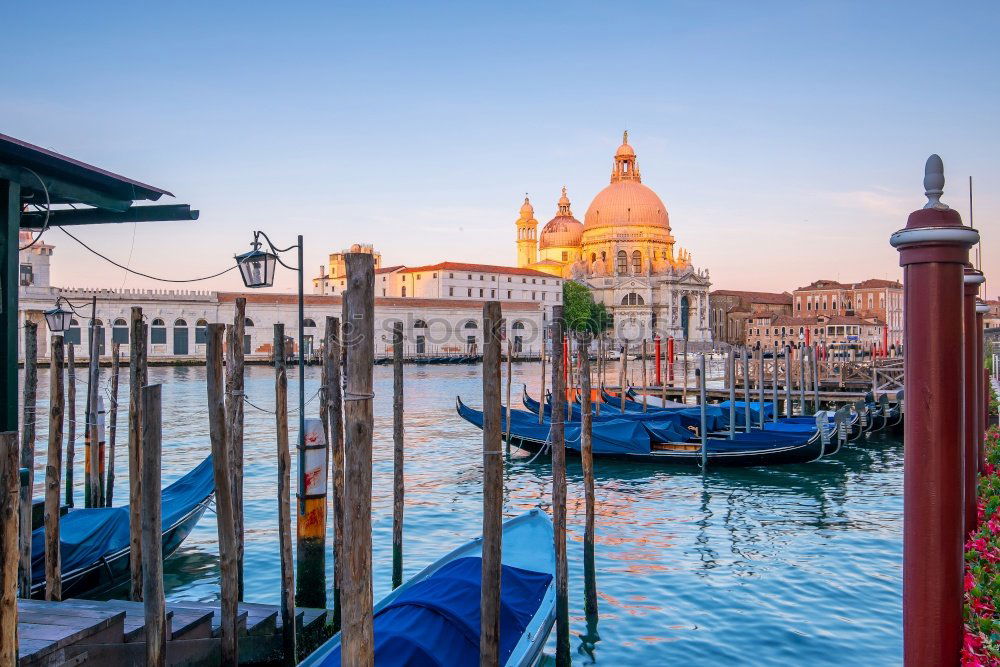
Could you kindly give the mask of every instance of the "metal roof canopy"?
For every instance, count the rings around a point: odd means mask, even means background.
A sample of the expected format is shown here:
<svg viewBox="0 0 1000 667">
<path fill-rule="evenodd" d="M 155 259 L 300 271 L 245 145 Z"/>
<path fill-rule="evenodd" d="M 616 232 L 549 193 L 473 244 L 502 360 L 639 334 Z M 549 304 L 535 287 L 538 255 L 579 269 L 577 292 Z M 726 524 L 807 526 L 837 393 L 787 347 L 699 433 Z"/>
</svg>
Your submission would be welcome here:
<svg viewBox="0 0 1000 667">
<path fill-rule="evenodd" d="M 158 201 L 164 195 L 173 196 L 170 192 L 111 172 L 0 133 L 0 432 L 17 430 L 18 381 L 17 338 L 19 334 L 18 312 L 19 232 L 22 228 L 40 228 L 46 221 L 45 212 L 25 211 L 25 205 L 50 206 L 82 205 L 86 208 L 50 208 L 48 226 L 137 222 L 197 220 L 199 213 L 186 205 L 152 205 L 132 206 L 136 201 Z"/>
</svg>

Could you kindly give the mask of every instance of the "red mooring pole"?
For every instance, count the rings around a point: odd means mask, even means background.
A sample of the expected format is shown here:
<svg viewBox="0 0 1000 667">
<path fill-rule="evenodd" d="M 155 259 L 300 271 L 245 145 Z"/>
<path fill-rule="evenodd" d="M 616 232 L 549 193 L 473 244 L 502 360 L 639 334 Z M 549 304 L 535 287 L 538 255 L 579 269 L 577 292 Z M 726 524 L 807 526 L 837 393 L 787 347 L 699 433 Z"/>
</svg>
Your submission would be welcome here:
<svg viewBox="0 0 1000 667">
<path fill-rule="evenodd" d="M 964 379 L 963 379 L 965 403 L 964 416 L 964 472 L 965 515 L 964 520 L 965 534 L 967 538 L 977 527 L 977 504 L 978 500 L 977 477 L 979 465 L 979 446 L 978 439 L 980 410 L 979 405 L 981 392 L 977 359 L 976 310 L 976 299 L 980 284 L 984 281 L 982 272 L 974 270 L 969 264 L 964 270 L 963 281 L 964 285 L 963 296 Z"/>
<path fill-rule="evenodd" d="M 674 338 L 669 336 L 667 343 L 667 363 L 668 375 L 667 379 L 672 383 L 674 380 L 674 361 L 675 357 L 674 350 Z"/>
<path fill-rule="evenodd" d="M 655 358 L 655 385 L 659 386 L 662 385 L 661 364 L 661 339 L 658 334 L 654 336 Z"/>
<path fill-rule="evenodd" d="M 900 264 L 904 269 L 904 319 L 905 375 L 908 395 L 917 399 L 924 408 L 908 410 L 904 424 L 904 523 L 903 600 L 904 664 L 908 667 L 958 665 L 963 637 L 963 365 L 954 361 L 963 344 L 962 317 L 963 268 L 968 261 L 969 248 L 980 239 L 977 231 L 963 225 L 960 214 L 939 202 L 944 186 L 943 164 L 934 154 L 926 162 L 924 183 L 928 204 L 910 214 L 905 227 L 892 235 L 889 242 L 900 252 Z"/>
<path fill-rule="evenodd" d="M 986 460 L 985 439 L 985 432 L 988 424 L 989 402 L 989 378 L 988 371 L 985 367 L 984 330 L 984 316 L 990 309 L 985 303 L 976 301 L 976 372 L 977 384 L 979 384 L 978 378 L 982 378 L 982 384 L 979 389 L 977 405 L 978 409 L 977 422 L 977 465 L 980 475 L 984 472 Z"/>
</svg>

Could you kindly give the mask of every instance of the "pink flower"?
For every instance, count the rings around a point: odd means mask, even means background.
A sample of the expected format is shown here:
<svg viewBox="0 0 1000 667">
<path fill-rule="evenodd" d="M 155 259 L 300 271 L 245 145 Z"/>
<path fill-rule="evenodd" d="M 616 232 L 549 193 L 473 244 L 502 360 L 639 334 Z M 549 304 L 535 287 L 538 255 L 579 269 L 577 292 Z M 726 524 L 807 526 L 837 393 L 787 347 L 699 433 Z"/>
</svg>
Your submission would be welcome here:
<svg viewBox="0 0 1000 667">
<path fill-rule="evenodd" d="M 976 585 L 976 581 L 975 578 L 971 572 L 966 572 L 964 583 L 964 591 L 967 592 L 971 591 Z"/>
<path fill-rule="evenodd" d="M 970 602 L 970 606 L 973 612 L 982 616 L 992 616 L 995 612 L 993 605 L 989 598 L 984 596 L 980 598 L 972 598 Z"/>
<path fill-rule="evenodd" d="M 988 548 L 988 544 L 985 538 L 980 537 L 973 540 L 968 541 L 965 546 L 965 550 L 971 550 L 981 554 Z"/>
</svg>

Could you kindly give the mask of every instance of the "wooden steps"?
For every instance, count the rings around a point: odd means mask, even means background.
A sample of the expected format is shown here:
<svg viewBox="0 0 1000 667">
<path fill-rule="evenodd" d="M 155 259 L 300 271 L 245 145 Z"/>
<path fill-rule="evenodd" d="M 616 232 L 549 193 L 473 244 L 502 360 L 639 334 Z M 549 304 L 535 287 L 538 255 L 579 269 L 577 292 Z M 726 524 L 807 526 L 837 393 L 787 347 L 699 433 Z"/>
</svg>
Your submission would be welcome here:
<svg viewBox="0 0 1000 667">
<path fill-rule="evenodd" d="M 97 600 L 72 599 L 60 602 L 18 600 L 20 666 L 60 665 L 66 661 L 116 663 L 121 667 L 141 664 L 144 655 L 142 645 L 145 640 L 145 610 L 142 602 L 119 600 Z M 181 601 L 167 603 L 168 653 L 179 664 L 200 664 L 202 660 L 217 660 L 221 620 L 220 605 L 213 603 Z M 271 660 L 280 655 L 280 614 L 278 606 L 256 603 L 240 603 L 238 621 L 241 649 L 241 661 Z M 328 614 L 326 609 L 296 608 L 295 620 L 302 650 L 312 650 L 329 635 L 326 625 Z"/>
</svg>

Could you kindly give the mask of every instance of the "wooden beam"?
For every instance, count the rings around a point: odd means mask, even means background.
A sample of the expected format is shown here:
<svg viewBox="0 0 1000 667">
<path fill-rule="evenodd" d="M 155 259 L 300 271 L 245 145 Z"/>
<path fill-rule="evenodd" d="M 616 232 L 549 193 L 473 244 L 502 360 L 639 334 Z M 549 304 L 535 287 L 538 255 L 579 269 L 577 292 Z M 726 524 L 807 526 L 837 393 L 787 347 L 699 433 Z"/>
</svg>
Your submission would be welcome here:
<svg viewBox="0 0 1000 667">
<path fill-rule="evenodd" d="M 54 202 L 62 202 L 71 201 L 114 211 L 126 211 L 132 204 L 132 199 L 124 199 L 76 184 L 64 181 L 42 172 L 34 172 L 8 164 L 0 163 L 0 179 L 7 180 L 18 184 L 24 189 L 39 190 L 39 179 L 43 182 L 48 193 L 50 200 Z M 41 200 L 33 203 L 44 204 L 45 202 Z"/>
<path fill-rule="evenodd" d="M 0 173 L 0 292 L 0 378 L 0 431 L 18 431 L 18 331 L 18 276 L 19 266 L 18 249 L 20 210 L 20 185 L 16 182 L 4 180 Z"/>
<path fill-rule="evenodd" d="M 66 226 L 142 222 L 183 221 L 197 220 L 200 214 L 199 210 L 192 210 L 188 204 L 179 204 L 175 205 L 161 205 L 135 206 L 121 212 L 98 208 L 76 209 L 62 209 L 50 211 L 48 221 L 49 226 Z M 22 212 L 20 229 L 41 229 L 45 223 L 45 211 Z"/>
</svg>

